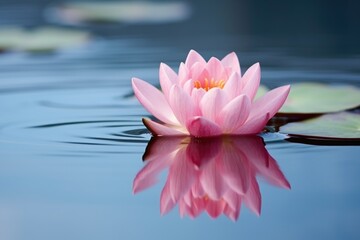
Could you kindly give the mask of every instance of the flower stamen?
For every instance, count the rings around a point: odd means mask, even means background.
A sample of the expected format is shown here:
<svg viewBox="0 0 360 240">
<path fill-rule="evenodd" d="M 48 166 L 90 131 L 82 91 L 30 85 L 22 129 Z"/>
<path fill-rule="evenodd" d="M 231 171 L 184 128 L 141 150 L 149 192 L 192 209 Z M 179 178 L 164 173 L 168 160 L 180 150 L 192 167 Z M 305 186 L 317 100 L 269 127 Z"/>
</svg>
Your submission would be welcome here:
<svg viewBox="0 0 360 240">
<path fill-rule="evenodd" d="M 213 88 L 217 87 L 223 89 L 225 85 L 225 81 L 223 80 L 215 81 L 212 77 L 210 81 L 208 78 L 206 78 L 202 81 L 199 80 L 195 81 L 194 82 L 194 87 L 198 89 L 201 88 L 207 91 Z"/>
</svg>

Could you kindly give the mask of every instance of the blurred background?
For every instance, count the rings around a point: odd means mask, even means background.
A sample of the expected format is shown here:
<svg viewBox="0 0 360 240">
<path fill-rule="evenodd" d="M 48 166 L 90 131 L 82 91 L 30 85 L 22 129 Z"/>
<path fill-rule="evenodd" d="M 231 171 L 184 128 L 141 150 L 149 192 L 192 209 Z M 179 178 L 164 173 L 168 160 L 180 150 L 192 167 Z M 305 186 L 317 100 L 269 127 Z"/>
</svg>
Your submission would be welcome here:
<svg viewBox="0 0 360 240">
<path fill-rule="evenodd" d="M 335 51 L 345 51 L 349 53 L 358 51 L 359 29 L 359 2 L 349 0 L 345 1 L 335 0 L 330 1 L 322 0 L 287 1 L 283 0 L 277 1 L 253 0 L 226 0 L 220 1 L 212 0 L 206 1 L 200 0 L 183 1 L 190 6 L 192 14 L 187 20 L 172 24 L 165 24 L 154 26 L 135 26 L 115 31 L 116 27 L 107 33 L 137 34 L 144 36 L 156 36 L 160 34 L 164 37 L 176 37 L 188 42 L 195 37 L 200 37 L 204 34 L 215 37 L 224 34 L 229 34 L 241 36 L 255 36 L 265 44 L 271 39 L 269 45 L 277 43 L 281 47 L 284 43 L 293 47 L 311 45 L 317 50 L 316 46 L 326 47 Z M 75 0 L 71 1 L 47 0 L 1 0 L 0 5 L 1 16 L 0 25 L 19 25 L 32 27 L 50 23 L 44 16 L 44 11 L 51 6 L 57 6 L 65 3 L 82 2 L 96 2 L 96 0 L 89 1 Z M 211 39 L 206 39 L 204 35 L 203 41 L 211 42 Z M 140 2 L 135 0 L 129 0 L 128 2 Z M 172 2 L 159 0 L 154 2 Z M 105 1 L 97 1 L 102 3 L 111 1 Z"/>
<path fill-rule="evenodd" d="M 125 1 L 125 3 L 141 3 L 137 10 L 124 10 L 128 17 L 117 19 L 104 19 L 107 13 L 101 9 L 91 18 L 79 19 L 76 12 L 69 14 L 73 3 L 85 3 L 89 1 L 0 0 L 0 27 L 19 26 L 29 29 L 45 26 L 49 26 L 80 30 L 91 34 L 90 43 L 83 48 L 94 57 L 97 55 L 100 65 L 92 67 L 103 69 L 106 61 L 113 63 L 113 67 L 136 66 L 158 67 L 158 62 L 165 62 L 174 68 L 178 68 L 178 62 L 183 60 L 190 49 L 195 49 L 206 57 L 214 55 L 220 58 L 230 51 L 234 51 L 238 53 L 242 65 L 246 68 L 255 62 L 260 62 L 265 71 L 285 68 L 275 79 L 273 73 L 265 74 L 263 81 L 272 87 L 287 82 L 316 80 L 320 82 L 337 81 L 347 83 L 358 84 L 357 78 L 352 73 L 359 73 L 359 63 L 360 17 L 358 13 L 360 6 L 359 1 L 282 1 L 242 0 L 204 1 L 200 0 L 175 2 L 181 4 L 168 10 L 166 15 L 163 10 L 149 7 L 144 10 L 151 17 L 139 19 L 142 4 L 150 1 Z M 111 46 L 113 53 L 110 59 L 100 59 L 109 48 L 99 54 L 97 46 L 106 46 Z M 135 46 L 138 50 L 142 47 L 151 48 L 150 52 L 143 49 L 143 55 L 131 52 L 129 46 L 125 51 L 121 49 L 123 44 Z M 98 44 L 103 40 L 118 40 L 117 42 L 101 42 L 105 45 Z M 149 3 L 174 3 L 174 1 L 159 1 Z M 2 71 L 8 71 L 5 65 L 0 65 Z M 120 1 L 98 1 L 98 3 L 118 2 Z M 160 16 L 159 20 L 154 20 L 151 16 Z M 2 39 L 6 32 L 0 36 L 0 49 Z M 90 63 L 90 56 L 83 61 Z M 129 80 L 130 74 L 121 80 Z M 109 84 L 116 84 L 117 79 Z M 62 11 L 68 7 L 70 11 Z M 171 15 L 176 15 L 172 20 Z M 285 71 L 289 74 L 284 76 Z"/>
</svg>

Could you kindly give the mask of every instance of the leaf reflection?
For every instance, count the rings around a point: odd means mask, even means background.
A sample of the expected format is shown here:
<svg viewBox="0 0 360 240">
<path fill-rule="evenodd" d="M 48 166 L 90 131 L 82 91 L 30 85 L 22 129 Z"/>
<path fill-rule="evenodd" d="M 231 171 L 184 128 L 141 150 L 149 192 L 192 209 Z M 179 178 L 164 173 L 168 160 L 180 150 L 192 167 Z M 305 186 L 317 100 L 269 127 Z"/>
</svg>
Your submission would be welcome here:
<svg viewBox="0 0 360 240">
<path fill-rule="evenodd" d="M 137 193 L 155 184 L 158 176 L 161 171 L 168 168 L 168 176 L 160 198 L 160 208 L 161 214 L 166 214 L 178 204 L 181 217 L 187 215 L 194 218 L 205 210 L 213 219 L 223 214 L 235 221 L 239 216 L 242 202 L 256 214 L 260 216 L 261 208 L 261 195 L 256 176 L 260 176 L 273 185 L 283 188 L 290 189 L 290 185 L 280 169 L 276 161 L 266 150 L 262 138 L 257 136 L 237 137 L 222 137 L 201 139 L 188 137 L 176 138 L 152 138 L 147 147 L 143 157 L 146 165 L 137 173 L 133 183 L 133 192 Z"/>
</svg>

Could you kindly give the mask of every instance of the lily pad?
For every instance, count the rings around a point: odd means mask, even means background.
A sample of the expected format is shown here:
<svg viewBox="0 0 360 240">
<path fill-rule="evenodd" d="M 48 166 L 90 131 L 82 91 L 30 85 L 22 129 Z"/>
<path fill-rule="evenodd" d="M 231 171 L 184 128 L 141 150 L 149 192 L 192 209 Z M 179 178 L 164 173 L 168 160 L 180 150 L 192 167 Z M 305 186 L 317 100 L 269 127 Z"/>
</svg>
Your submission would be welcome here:
<svg viewBox="0 0 360 240">
<path fill-rule="evenodd" d="M 113 22 L 138 23 L 153 23 L 174 22 L 183 20 L 188 18 L 190 14 L 190 8 L 185 2 L 166 2 L 132 1 L 119 1 L 117 2 L 84 2 L 68 3 L 52 9 L 52 16 L 55 10 L 55 15 L 63 21 L 69 24 L 74 24 L 90 22 L 102 23 Z"/>
<path fill-rule="evenodd" d="M 356 113 L 346 112 L 339 113 L 327 114 L 317 118 L 306 120 L 306 121 L 290 123 L 285 125 L 280 128 L 280 132 L 289 134 L 291 136 L 298 136 L 307 138 L 318 139 L 350 140 L 359 141 L 360 139 L 360 114 Z"/>
<path fill-rule="evenodd" d="M 6 28 L 0 29 L 0 50 L 9 50 L 35 52 L 45 52 L 52 51 L 63 48 L 78 45 L 87 42 L 90 37 L 89 33 L 81 31 L 65 29 L 61 28 L 55 28 L 45 27 L 31 30 L 27 30 L 20 28 L 15 27 L 11 28 Z"/>
<path fill-rule="evenodd" d="M 291 85 L 291 90 L 289 96 L 287 100 L 279 112 L 281 114 L 319 114 L 336 112 L 354 108 L 360 106 L 360 89 L 353 86 L 343 85 L 329 85 L 317 83 L 298 83 Z"/>
</svg>

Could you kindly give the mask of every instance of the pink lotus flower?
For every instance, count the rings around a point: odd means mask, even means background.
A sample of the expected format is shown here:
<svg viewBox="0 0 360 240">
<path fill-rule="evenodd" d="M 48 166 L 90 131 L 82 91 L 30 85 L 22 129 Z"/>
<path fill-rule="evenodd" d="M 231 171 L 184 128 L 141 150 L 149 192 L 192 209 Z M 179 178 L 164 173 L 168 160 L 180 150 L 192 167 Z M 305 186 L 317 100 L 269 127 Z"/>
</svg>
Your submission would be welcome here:
<svg viewBox="0 0 360 240">
<path fill-rule="evenodd" d="M 213 57 L 207 62 L 196 51 L 190 50 L 185 63 L 181 63 L 177 74 L 170 67 L 163 63 L 160 64 L 159 76 L 162 92 L 146 82 L 137 78 L 132 78 L 132 84 L 135 95 L 142 105 L 163 124 L 144 118 L 144 124 L 154 136 L 161 135 L 169 136 L 190 135 L 197 137 L 204 137 L 222 135 L 243 135 L 256 134 L 262 131 L 269 119 L 273 117 L 286 100 L 290 89 L 289 85 L 277 88 L 269 92 L 258 100 L 254 100 L 260 81 L 260 63 L 253 64 L 242 77 L 238 59 L 235 53 L 230 53 L 221 60 Z"/>
<path fill-rule="evenodd" d="M 227 136 L 220 138 L 196 138 L 186 137 L 164 138 L 153 138 L 149 143 L 144 156 L 145 165 L 136 176 L 133 183 L 133 192 L 137 193 L 155 184 L 159 173 L 165 169 L 170 169 L 160 199 L 160 208 L 161 214 L 167 213 L 178 204 L 181 217 L 187 215 L 194 218 L 205 210 L 213 219 L 223 214 L 235 221 L 240 213 L 241 204 L 243 203 L 259 216 L 261 209 L 261 193 L 255 176 L 259 175 L 273 185 L 288 189 L 290 185 L 274 160 L 265 149 L 262 139 L 258 136 L 236 137 Z"/>
</svg>

